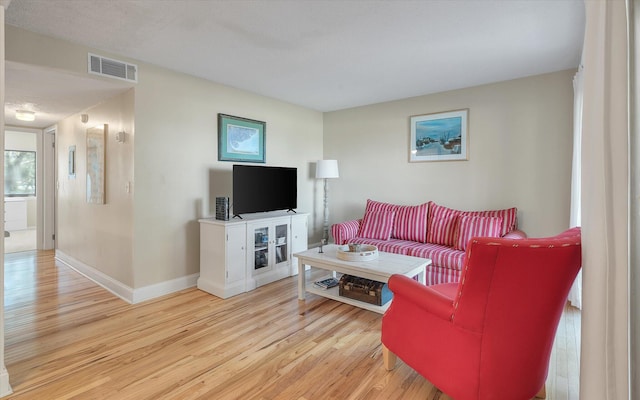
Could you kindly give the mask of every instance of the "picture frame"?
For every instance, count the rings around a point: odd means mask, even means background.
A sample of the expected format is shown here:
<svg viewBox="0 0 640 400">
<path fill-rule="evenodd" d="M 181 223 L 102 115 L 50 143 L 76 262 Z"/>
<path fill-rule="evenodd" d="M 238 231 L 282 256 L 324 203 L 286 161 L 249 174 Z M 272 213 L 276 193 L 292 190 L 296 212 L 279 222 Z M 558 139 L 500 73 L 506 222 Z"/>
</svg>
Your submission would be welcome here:
<svg viewBox="0 0 640 400">
<path fill-rule="evenodd" d="M 75 179 L 76 175 L 76 145 L 71 145 L 73 146 L 69 146 L 68 161 L 68 175 L 70 179 Z"/>
<path fill-rule="evenodd" d="M 266 122 L 218 113 L 218 161 L 224 161 L 245 162 L 262 163 L 266 162 L 265 148 Z"/>
<path fill-rule="evenodd" d="M 468 122 L 469 109 L 457 110 L 413 116 L 410 117 L 410 138 L 409 161 L 414 162 L 437 161 L 463 161 L 468 160 L 469 143 Z"/>
</svg>

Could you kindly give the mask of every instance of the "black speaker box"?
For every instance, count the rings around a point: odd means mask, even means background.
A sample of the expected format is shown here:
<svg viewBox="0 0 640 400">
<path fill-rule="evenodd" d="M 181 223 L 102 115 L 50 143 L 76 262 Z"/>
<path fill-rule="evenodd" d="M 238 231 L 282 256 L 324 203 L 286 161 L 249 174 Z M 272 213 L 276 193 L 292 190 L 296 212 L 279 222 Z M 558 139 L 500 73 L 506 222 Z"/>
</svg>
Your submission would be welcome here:
<svg viewBox="0 0 640 400">
<path fill-rule="evenodd" d="M 229 220 L 229 197 L 216 197 L 216 219 L 221 220 Z"/>
</svg>

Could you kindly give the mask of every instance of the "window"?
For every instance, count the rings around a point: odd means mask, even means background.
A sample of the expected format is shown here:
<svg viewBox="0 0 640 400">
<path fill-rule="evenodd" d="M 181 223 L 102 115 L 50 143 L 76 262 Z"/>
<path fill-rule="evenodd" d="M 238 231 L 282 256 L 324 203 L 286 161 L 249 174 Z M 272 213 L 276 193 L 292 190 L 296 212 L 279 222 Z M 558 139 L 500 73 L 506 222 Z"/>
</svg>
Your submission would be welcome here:
<svg viewBox="0 0 640 400">
<path fill-rule="evenodd" d="M 5 150 L 5 197 L 23 197 L 36 195 L 36 152 L 31 151 Z"/>
</svg>

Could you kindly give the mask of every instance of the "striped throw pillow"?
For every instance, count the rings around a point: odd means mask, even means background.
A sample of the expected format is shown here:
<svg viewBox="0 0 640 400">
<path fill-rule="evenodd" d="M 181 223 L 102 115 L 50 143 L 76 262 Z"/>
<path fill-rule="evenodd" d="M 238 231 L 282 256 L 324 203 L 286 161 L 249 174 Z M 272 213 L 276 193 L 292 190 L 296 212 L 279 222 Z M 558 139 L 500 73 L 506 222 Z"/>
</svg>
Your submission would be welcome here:
<svg viewBox="0 0 640 400">
<path fill-rule="evenodd" d="M 370 211 L 365 213 L 360 230 L 359 237 L 372 239 L 385 240 L 389 240 L 393 227 L 395 215 L 395 211 Z"/>
<path fill-rule="evenodd" d="M 397 239 L 413 241 L 424 243 L 426 242 L 428 212 L 430 203 L 426 203 L 414 206 L 401 206 L 393 204 L 375 201 L 368 198 L 365 213 L 373 211 L 395 211 L 395 217 L 394 224 L 391 237 Z"/>
<path fill-rule="evenodd" d="M 459 215 L 457 218 L 457 233 L 454 248 L 458 250 L 465 250 L 469 241 L 472 237 L 500 237 L 503 224 L 502 218 L 496 217 L 483 217 Z"/>
<path fill-rule="evenodd" d="M 396 215 L 392 237 L 398 239 L 425 243 L 427 234 L 428 203 L 414 206 L 398 206 L 396 210 Z"/>
<path fill-rule="evenodd" d="M 398 206 L 393 204 L 375 201 L 375 200 L 368 199 L 366 204 L 365 213 L 372 211 L 396 211 L 396 210 Z"/>
<path fill-rule="evenodd" d="M 513 207 L 513 208 L 504 209 L 500 210 L 478 211 L 465 211 L 460 214 L 466 216 L 485 217 L 496 217 L 502 219 L 502 224 L 500 232 L 500 237 L 501 237 L 508 233 L 517 228 L 517 208 Z"/>
<path fill-rule="evenodd" d="M 448 246 L 453 246 L 455 241 L 456 217 L 462 212 L 439 205 L 433 202 L 429 202 L 429 209 L 427 235 L 426 242 Z"/>
</svg>

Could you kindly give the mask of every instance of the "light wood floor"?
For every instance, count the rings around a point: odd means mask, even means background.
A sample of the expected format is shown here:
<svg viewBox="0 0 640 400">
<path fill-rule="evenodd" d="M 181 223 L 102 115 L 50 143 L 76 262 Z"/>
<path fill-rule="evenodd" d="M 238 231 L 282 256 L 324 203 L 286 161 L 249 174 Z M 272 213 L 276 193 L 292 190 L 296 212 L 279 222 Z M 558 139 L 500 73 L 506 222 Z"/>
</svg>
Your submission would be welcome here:
<svg viewBox="0 0 640 400">
<path fill-rule="evenodd" d="M 4 238 L 4 253 L 12 253 L 26 251 L 32 251 L 37 249 L 37 240 L 36 235 L 37 233 L 35 228 L 31 228 L 23 230 L 10 231 L 10 236 Z"/>
<path fill-rule="evenodd" d="M 299 315 L 295 278 L 288 278 L 225 301 L 194 288 L 136 305 L 129 305 L 69 268 L 54 265 L 53 252 L 25 252 L 5 255 L 5 360 L 14 394 L 7 399 L 280 399 L 407 399 L 450 400 L 400 361 L 394 371 L 388 372 L 383 368 L 380 344 L 380 315 L 308 294 L 305 315 Z M 548 399 L 577 399 L 577 367 L 570 366 L 571 352 L 577 352 L 575 340 L 570 338 L 579 328 L 579 312 L 569 308 L 565 314 L 558 337 L 564 350 L 554 351 L 547 388 Z"/>
</svg>

